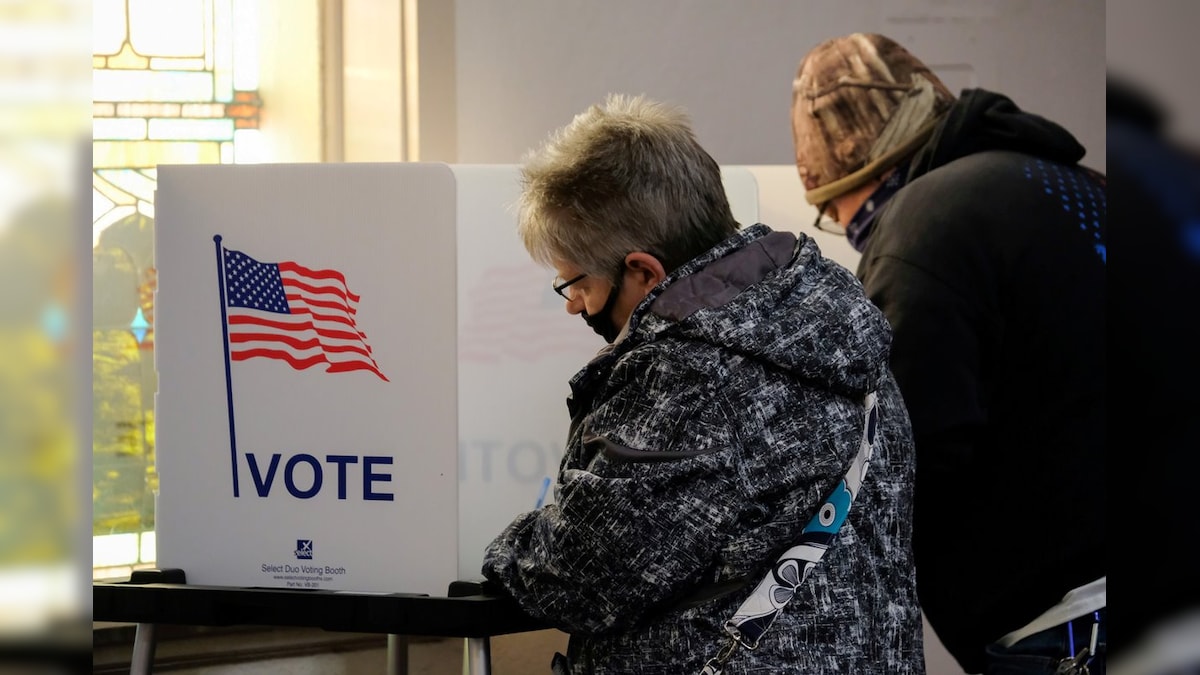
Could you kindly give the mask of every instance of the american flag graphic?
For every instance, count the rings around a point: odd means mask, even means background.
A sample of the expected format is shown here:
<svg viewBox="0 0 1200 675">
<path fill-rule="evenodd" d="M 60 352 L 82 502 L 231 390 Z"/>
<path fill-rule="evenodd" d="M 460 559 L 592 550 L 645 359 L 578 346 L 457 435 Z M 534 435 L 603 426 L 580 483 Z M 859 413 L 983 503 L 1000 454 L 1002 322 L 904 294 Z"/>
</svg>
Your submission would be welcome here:
<svg viewBox="0 0 1200 675">
<path fill-rule="evenodd" d="M 568 315 L 564 310 L 564 300 L 551 289 L 552 275 L 532 263 L 515 265 L 498 265 L 483 269 L 475 279 L 462 282 L 467 290 L 462 302 L 459 336 L 459 360 L 468 363 L 495 364 L 513 360 L 529 363 L 537 362 L 550 356 L 575 355 L 584 361 L 591 358 L 603 343 L 579 318 Z"/>
<path fill-rule="evenodd" d="M 374 359 L 365 334 L 358 329 L 355 318 L 360 297 L 350 291 L 342 274 L 334 270 L 314 270 L 293 262 L 263 263 L 241 252 L 222 247 L 230 360 L 241 361 L 253 358 L 270 358 L 284 361 L 298 371 L 325 364 L 325 372 L 344 372 L 366 370 L 387 381 Z"/>
</svg>

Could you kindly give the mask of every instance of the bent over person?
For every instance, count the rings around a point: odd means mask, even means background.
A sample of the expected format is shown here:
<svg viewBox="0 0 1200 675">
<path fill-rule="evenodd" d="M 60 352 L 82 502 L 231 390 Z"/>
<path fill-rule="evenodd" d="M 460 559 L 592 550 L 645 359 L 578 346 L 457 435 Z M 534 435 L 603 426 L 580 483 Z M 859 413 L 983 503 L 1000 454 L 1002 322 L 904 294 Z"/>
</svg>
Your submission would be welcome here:
<svg viewBox="0 0 1200 675">
<path fill-rule="evenodd" d="M 1105 672 L 1106 658 L 1106 178 L 1081 163 L 1086 150 L 1063 126 L 1020 108 L 1004 94 L 972 87 L 954 96 L 926 65 L 886 35 L 856 33 L 821 42 L 802 59 L 793 83 L 792 124 L 797 166 L 807 199 L 838 222 L 861 257 L 856 271 L 871 299 L 885 312 L 895 336 L 891 365 L 902 390 L 916 440 L 917 464 L 913 539 L 921 604 L 933 630 L 966 672 L 996 675 Z"/>
<path fill-rule="evenodd" d="M 823 257 L 812 239 L 756 225 L 743 229 L 732 215 L 717 163 L 697 142 L 682 111 L 641 97 L 611 96 L 554 134 L 524 165 L 519 233 L 533 259 L 554 270 L 567 313 L 579 316 L 609 343 L 570 380 L 570 428 L 553 504 L 519 516 L 486 548 L 483 574 L 514 597 L 526 612 L 570 634 L 568 653 L 553 658 L 554 673 L 701 673 L 823 673 L 923 673 L 922 627 L 910 548 L 913 451 L 909 420 L 889 368 L 890 328 L 851 273 Z"/>
</svg>

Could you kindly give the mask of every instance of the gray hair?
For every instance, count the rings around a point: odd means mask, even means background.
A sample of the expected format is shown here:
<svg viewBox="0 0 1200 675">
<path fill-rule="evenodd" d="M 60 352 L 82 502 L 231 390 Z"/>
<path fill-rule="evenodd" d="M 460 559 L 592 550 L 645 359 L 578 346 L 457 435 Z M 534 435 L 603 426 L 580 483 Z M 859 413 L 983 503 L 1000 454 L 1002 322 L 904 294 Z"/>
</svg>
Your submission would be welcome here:
<svg viewBox="0 0 1200 675">
<path fill-rule="evenodd" d="M 618 282 L 626 254 L 641 250 L 657 257 L 668 273 L 735 233 L 739 227 L 731 212 L 718 164 L 697 142 L 684 111 L 640 96 L 609 95 L 603 105 L 594 105 L 550 136 L 543 146 L 528 156 L 523 166 L 518 232 L 530 256 L 547 267 L 563 261 L 576 266 L 583 272 Z"/>
</svg>

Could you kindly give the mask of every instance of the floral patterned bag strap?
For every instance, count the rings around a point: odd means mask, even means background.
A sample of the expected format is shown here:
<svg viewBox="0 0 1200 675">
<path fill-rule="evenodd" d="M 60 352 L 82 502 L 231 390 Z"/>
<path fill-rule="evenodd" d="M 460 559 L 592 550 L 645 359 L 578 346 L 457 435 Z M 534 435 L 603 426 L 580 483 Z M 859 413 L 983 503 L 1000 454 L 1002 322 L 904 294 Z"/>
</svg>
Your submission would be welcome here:
<svg viewBox="0 0 1200 675">
<path fill-rule="evenodd" d="M 730 640 L 706 663 L 700 675 L 721 675 L 726 662 L 735 654 L 739 646 L 749 650 L 754 650 L 777 616 L 794 596 L 796 591 L 832 544 L 863 482 L 873 453 L 878 423 L 875 393 L 865 396 L 864 429 L 859 451 L 846 474 L 804 528 L 797 544 L 782 554 L 772 569 L 723 626 Z"/>
</svg>

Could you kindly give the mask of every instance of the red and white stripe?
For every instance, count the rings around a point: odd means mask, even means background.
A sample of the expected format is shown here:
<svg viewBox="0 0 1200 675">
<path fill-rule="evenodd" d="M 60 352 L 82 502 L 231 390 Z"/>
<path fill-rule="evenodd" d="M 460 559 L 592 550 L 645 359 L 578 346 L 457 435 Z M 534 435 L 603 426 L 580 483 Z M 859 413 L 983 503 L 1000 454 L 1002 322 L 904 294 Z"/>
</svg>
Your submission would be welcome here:
<svg viewBox="0 0 1200 675">
<path fill-rule="evenodd" d="M 231 306 L 227 315 L 230 344 L 230 358 L 238 362 L 257 357 L 282 359 L 300 371 L 321 364 L 328 364 L 325 372 L 345 372 L 365 369 L 388 381 L 372 357 L 372 350 L 364 333 L 358 329 L 355 318 L 360 297 L 349 290 L 342 274 L 333 270 L 313 270 L 291 262 L 279 262 L 278 266 L 291 314 L 281 314 Z"/>
</svg>

